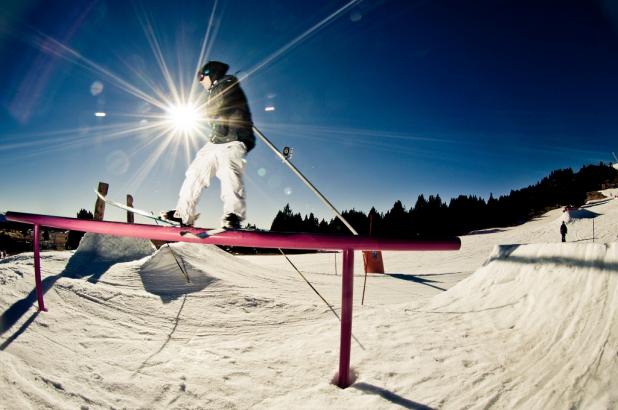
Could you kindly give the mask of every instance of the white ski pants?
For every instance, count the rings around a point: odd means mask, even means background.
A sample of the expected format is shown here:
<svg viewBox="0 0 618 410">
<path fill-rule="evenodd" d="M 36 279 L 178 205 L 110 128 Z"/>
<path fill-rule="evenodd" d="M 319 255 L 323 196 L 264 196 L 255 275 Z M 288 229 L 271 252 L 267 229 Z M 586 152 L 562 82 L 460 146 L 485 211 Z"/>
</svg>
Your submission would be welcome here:
<svg viewBox="0 0 618 410">
<path fill-rule="evenodd" d="M 223 218 L 230 213 L 236 214 L 240 219 L 244 221 L 246 210 L 244 186 L 242 178 L 245 164 L 246 147 L 243 142 L 237 141 L 220 144 L 208 143 L 199 151 L 186 172 L 184 181 L 180 190 L 179 197 L 176 207 L 176 217 L 180 217 L 186 224 L 193 224 L 198 215 L 196 208 L 203 189 L 209 186 L 213 175 L 221 181 L 221 198 L 223 202 Z"/>
</svg>

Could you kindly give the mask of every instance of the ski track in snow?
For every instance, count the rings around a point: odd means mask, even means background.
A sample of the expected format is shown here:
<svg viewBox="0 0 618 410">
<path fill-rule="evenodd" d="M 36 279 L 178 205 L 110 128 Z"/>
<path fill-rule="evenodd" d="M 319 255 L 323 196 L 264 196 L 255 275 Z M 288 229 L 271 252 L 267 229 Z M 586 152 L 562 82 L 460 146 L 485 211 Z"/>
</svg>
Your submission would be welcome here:
<svg viewBox="0 0 618 410">
<path fill-rule="evenodd" d="M 282 256 L 232 256 L 211 245 L 173 244 L 155 251 L 148 241 L 87 235 L 76 252 L 42 252 L 42 266 L 47 312 L 36 312 L 32 252 L 0 260 L 0 408 L 89 408 L 239 408 L 364 408 L 368 409 L 413 408 L 477 409 L 484 408 L 618 408 L 618 243 L 618 199 L 596 201 L 568 215 L 559 208 L 521 226 L 486 230 L 462 237 L 460 252 L 383 252 L 387 275 L 369 274 L 364 307 L 361 303 L 363 281 L 361 253 L 355 253 L 355 306 L 353 332 L 366 349 L 353 342 L 351 360 L 356 383 L 344 391 L 330 383 L 338 368 L 339 324 L 332 313 L 307 286 Z M 341 253 L 290 255 L 292 261 L 333 306 L 339 311 L 341 286 Z M 559 225 L 563 219 L 569 223 L 568 243 L 560 244 Z M 190 284 L 179 270 L 178 263 L 188 272 Z M 618 190 L 607 190 L 606 195 L 617 195 Z"/>
</svg>

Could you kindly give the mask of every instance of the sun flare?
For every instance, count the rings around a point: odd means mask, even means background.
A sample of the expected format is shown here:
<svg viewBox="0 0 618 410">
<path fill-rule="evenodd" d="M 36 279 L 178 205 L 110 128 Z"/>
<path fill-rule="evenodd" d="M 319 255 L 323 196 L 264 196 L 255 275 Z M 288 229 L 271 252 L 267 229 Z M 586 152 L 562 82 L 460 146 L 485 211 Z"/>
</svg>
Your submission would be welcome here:
<svg viewBox="0 0 618 410">
<path fill-rule="evenodd" d="M 177 131 L 183 133 L 190 134 L 198 130 L 201 117 L 198 109 L 194 105 L 185 103 L 170 105 L 166 111 L 166 117 L 172 128 Z"/>
</svg>

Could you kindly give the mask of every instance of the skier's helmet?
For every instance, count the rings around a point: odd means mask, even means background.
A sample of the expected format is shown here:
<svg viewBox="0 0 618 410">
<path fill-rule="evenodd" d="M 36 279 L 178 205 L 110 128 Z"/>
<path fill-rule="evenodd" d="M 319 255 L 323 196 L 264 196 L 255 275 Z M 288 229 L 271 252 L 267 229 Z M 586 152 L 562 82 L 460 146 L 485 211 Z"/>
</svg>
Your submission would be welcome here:
<svg viewBox="0 0 618 410">
<path fill-rule="evenodd" d="M 213 83 L 218 80 L 226 74 L 229 68 L 229 65 L 218 61 L 209 61 L 197 72 L 198 81 L 202 81 L 204 77 L 208 76 Z"/>
</svg>

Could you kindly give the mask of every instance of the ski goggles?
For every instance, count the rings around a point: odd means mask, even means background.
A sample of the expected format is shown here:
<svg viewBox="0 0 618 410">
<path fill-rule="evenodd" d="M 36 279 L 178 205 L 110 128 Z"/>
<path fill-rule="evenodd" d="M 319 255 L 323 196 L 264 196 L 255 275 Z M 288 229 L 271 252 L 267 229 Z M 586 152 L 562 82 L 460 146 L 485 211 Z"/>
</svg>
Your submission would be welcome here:
<svg viewBox="0 0 618 410">
<path fill-rule="evenodd" d="M 210 71 L 211 70 L 203 70 L 205 71 L 198 72 L 197 77 L 199 82 L 202 82 L 205 77 L 209 75 Z"/>
</svg>

